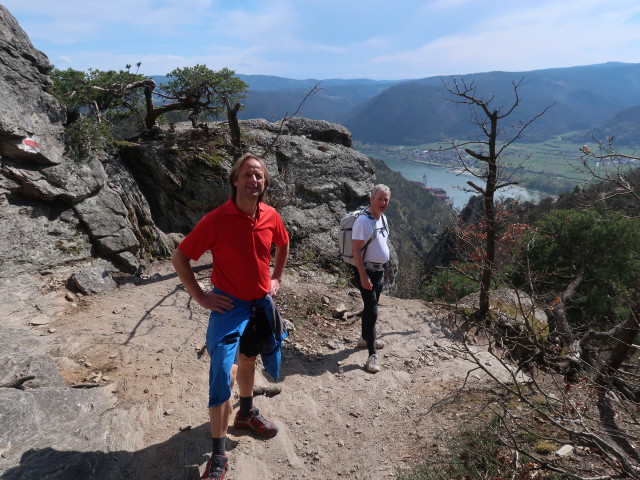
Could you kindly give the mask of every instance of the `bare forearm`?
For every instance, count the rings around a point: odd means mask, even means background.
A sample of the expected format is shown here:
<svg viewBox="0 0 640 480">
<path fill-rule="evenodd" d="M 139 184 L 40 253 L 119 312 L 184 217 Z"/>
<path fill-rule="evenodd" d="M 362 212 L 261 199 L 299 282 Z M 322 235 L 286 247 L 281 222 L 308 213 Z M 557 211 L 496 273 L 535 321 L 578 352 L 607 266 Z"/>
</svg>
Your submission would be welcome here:
<svg viewBox="0 0 640 480">
<path fill-rule="evenodd" d="M 366 274 L 363 257 L 361 251 L 363 247 L 365 242 L 362 240 L 352 240 L 352 252 L 354 260 L 355 265 L 359 272 L 361 276 Z"/>
<path fill-rule="evenodd" d="M 281 247 L 276 246 L 274 267 L 271 278 L 274 279 L 281 280 L 288 257 L 289 249 L 289 244 Z"/>
<path fill-rule="evenodd" d="M 360 240 L 352 239 L 352 253 L 354 258 L 354 262 L 359 274 L 361 286 L 366 289 L 371 290 L 372 288 L 372 284 L 370 279 L 366 272 L 364 265 L 364 259 L 361 251 L 364 245 L 364 240 Z"/>
<path fill-rule="evenodd" d="M 198 304 L 204 293 L 196 279 L 190 263 L 190 259 L 182 252 L 178 249 L 176 249 L 171 258 L 172 264 L 180 280 L 184 287 L 194 299 Z"/>
<path fill-rule="evenodd" d="M 196 279 L 190 263 L 190 259 L 177 248 L 172 257 L 172 264 L 180 280 L 185 288 L 196 302 L 204 308 L 218 312 L 223 313 L 233 307 L 233 303 L 231 299 L 225 295 L 209 291 L 203 291 Z"/>
<path fill-rule="evenodd" d="M 288 258 L 289 246 L 288 244 L 282 247 L 276 246 L 274 267 L 271 278 L 271 284 L 269 293 L 271 296 L 275 296 L 279 290 L 281 285 L 283 272 Z"/>
</svg>

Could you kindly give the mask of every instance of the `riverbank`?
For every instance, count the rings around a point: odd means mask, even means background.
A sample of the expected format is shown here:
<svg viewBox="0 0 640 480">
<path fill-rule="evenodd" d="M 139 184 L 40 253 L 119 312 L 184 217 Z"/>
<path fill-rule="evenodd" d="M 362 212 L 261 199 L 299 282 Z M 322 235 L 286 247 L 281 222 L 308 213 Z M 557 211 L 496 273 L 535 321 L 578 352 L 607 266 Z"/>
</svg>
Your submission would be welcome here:
<svg viewBox="0 0 640 480">
<path fill-rule="evenodd" d="M 431 188 L 443 188 L 451 200 L 454 207 L 460 210 L 467 204 L 471 196 L 478 194 L 467 183 L 471 178 L 475 178 L 471 173 L 461 168 L 456 169 L 450 165 L 446 166 L 431 162 L 420 161 L 412 159 L 384 158 L 376 156 L 378 160 L 382 161 L 391 169 L 400 173 L 405 179 L 415 182 L 420 182 L 425 186 Z M 548 195 L 514 185 L 498 191 L 497 198 L 506 198 L 510 197 L 525 201 L 532 201 L 536 202 Z"/>
</svg>

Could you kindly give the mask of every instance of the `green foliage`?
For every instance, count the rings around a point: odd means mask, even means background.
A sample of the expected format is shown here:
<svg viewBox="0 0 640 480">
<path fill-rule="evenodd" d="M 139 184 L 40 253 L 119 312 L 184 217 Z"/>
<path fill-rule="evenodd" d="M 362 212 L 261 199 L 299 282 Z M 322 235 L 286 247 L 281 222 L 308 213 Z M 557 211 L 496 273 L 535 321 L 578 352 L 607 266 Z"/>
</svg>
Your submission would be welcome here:
<svg viewBox="0 0 640 480">
<path fill-rule="evenodd" d="M 79 116 L 90 117 L 99 117 L 103 116 L 112 121 L 130 116 L 134 112 L 139 111 L 143 106 L 143 98 L 140 90 L 128 88 L 131 84 L 146 79 L 143 75 L 124 70 L 116 71 L 112 70 L 106 71 L 89 69 L 87 73 L 69 68 L 65 70 L 54 69 L 50 75 L 53 82 L 52 94 L 66 107 L 71 123 Z"/>
<path fill-rule="evenodd" d="M 455 303 L 467 295 L 476 292 L 479 288 L 478 283 L 459 273 L 449 268 L 438 271 L 429 281 L 424 287 L 421 297 L 427 301 L 442 301 L 448 303 Z"/>
<path fill-rule="evenodd" d="M 92 119 L 83 117 L 65 128 L 65 134 L 70 156 L 76 161 L 84 161 L 89 157 L 92 150 L 103 149 L 112 139 L 109 127 L 105 122 L 98 122 Z"/>
<path fill-rule="evenodd" d="M 433 464 L 415 466 L 411 471 L 399 473 L 396 480 L 440 480 L 493 479 L 502 478 L 510 470 L 510 466 L 499 453 L 500 444 L 490 426 L 481 426 L 477 428 L 467 428 L 448 440 L 447 445 L 448 454 L 446 459 Z"/>
<path fill-rule="evenodd" d="M 71 154 L 76 160 L 85 160 L 92 150 L 104 148 L 114 135 L 122 137 L 131 132 L 139 130 L 144 116 L 144 100 L 141 90 L 129 88 L 131 84 L 144 80 L 144 76 L 127 70 L 113 71 L 90 70 L 83 72 L 69 68 L 65 70 L 54 69 L 51 74 L 53 85 L 51 92 L 67 110 L 67 120 L 65 133 Z"/>
<path fill-rule="evenodd" d="M 534 451 L 539 454 L 548 455 L 558 450 L 559 446 L 557 443 L 545 440 L 538 441 L 533 447 Z"/>
<path fill-rule="evenodd" d="M 185 118 L 173 112 L 189 110 L 189 117 L 195 125 L 199 115 L 216 118 L 243 98 L 248 85 L 234 75 L 234 71 L 224 68 L 216 72 L 201 64 L 194 67 L 177 68 L 167 75 L 172 79 L 161 90 L 161 95 L 166 100 L 176 102 L 156 107 L 153 103 L 152 91 L 155 85 L 143 75 L 129 71 L 130 65 L 126 70 L 114 71 L 103 71 L 90 69 L 86 72 L 70 69 L 64 70 L 54 69 L 51 74 L 53 85 L 51 92 L 67 108 L 67 137 L 72 142 L 70 148 L 78 158 L 84 158 L 92 148 L 99 148 L 112 138 L 125 138 L 133 136 L 145 128 L 151 128 L 157 120 L 165 121 L 168 113 L 179 119 Z M 90 142 L 87 146 L 76 143 L 86 140 Z M 104 126 L 103 121 L 110 125 L 110 131 Z"/>
<path fill-rule="evenodd" d="M 193 67 L 176 68 L 167 75 L 170 79 L 168 83 L 162 87 L 163 94 L 173 99 L 191 106 L 191 118 L 198 118 L 201 114 L 206 117 L 217 118 L 223 115 L 226 110 L 228 100 L 230 106 L 238 102 L 246 96 L 247 84 L 235 76 L 235 72 L 226 68 L 215 72 L 204 65 L 197 65 Z"/>
<path fill-rule="evenodd" d="M 592 208 L 587 210 L 555 210 L 544 216 L 524 239 L 516 259 L 514 282 L 525 290 L 531 284 L 535 291 L 553 297 L 561 294 L 573 279 L 582 273 L 585 277 L 571 301 L 571 308 L 567 310 L 568 317 L 576 325 L 583 323 L 600 322 L 620 309 L 626 301 L 637 295 L 638 283 L 640 276 L 640 220 L 615 214 L 607 215 Z M 530 275 L 525 268 L 530 268 Z"/>
</svg>

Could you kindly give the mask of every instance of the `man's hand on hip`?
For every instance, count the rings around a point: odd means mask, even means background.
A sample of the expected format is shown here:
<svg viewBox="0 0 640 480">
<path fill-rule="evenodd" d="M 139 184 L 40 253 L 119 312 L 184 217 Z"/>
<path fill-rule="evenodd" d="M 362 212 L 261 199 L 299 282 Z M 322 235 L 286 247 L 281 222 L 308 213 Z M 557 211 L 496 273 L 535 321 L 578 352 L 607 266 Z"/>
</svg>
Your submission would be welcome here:
<svg viewBox="0 0 640 480">
<path fill-rule="evenodd" d="M 224 313 L 229 310 L 233 308 L 233 302 L 231 298 L 225 295 L 216 293 L 213 291 L 206 291 L 198 302 L 201 306 L 207 309 L 220 313 Z"/>
</svg>

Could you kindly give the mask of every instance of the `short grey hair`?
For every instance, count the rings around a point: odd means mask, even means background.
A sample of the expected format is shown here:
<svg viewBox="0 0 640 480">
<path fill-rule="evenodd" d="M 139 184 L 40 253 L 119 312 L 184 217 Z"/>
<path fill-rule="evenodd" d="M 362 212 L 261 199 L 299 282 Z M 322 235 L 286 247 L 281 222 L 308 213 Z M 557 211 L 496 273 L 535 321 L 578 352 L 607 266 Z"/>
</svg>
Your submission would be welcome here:
<svg viewBox="0 0 640 480">
<path fill-rule="evenodd" d="M 390 195 L 390 191 L 389 187 L 383 184 L 377 184 L 372 188 L 370 198 L 376 197 L 375 196 L 378 191 L 382 191 Z"/>
</svg>

